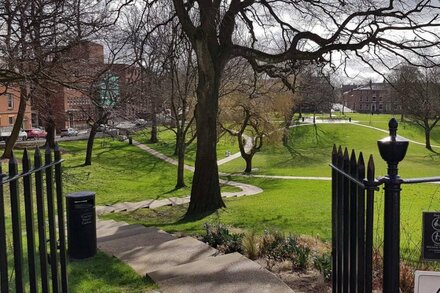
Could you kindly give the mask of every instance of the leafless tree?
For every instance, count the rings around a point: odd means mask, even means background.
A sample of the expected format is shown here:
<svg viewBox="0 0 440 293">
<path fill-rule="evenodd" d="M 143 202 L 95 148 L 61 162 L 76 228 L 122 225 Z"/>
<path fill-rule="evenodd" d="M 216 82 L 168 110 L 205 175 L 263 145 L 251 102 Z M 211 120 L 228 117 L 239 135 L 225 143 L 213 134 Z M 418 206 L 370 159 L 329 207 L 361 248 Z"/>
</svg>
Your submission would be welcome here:
<svg viewBox="0 0 440 293">
<path fill-rule="evenodd" d="M 416 124 L 423 128 L 425 135 L 425 147 L 429 150 L 433 151 L 431 144 L 431 130 L 437 125 L 440 120 L 440 70 L 438 67 L 430 68 L 418 68 L 413 66 L 403 65 L 398 67 L 392 75 L 390 79 L 396 94 L 401 97 L 402 106 L 402 110 L 406 113 L 408 118 Z"/>
<path fill-rule="evenodd" d="M 186 216 L 211 212 L 225 206 L 221 197 L 216 159 L 217 120 L 220 85 L 225 68 L 230 61 L 238 57 L 244 58 L 258 71 L 274 71 L 277 64 L 285 64 L 293 66 L 300 61 L 312 61 L 316 63 L 324 63 L 334 66 L 354 56 L 370 64 L 376 59 L 386 65 L 389 55 L 395 58 L 402 58 L 414 63 L 413 56 L 420 55 L 426 59 L 432 59 L 436 57 L 439 41 L 436 31 L 440 21 L 437 14 L 439 7 L 435 2 L 427 0 L 412 1 L 411 3 L 391 0 L 387 1 L 361 1 L 357 0 L 345 1 L 268 1 L 262 0 L 202 1 L 172 0 L 174 10 L 169 13 L 170 18 L 150 26 L 150 31 L 146 36 L 151 35 L 151 31 L 158 31 L 172 19 L 177 17 L 197 56 L 198 75 L 196 121 L 197 129 L 197 151 L 190 203 Z M 146 1 L 145 19 L 150 19 L 151 12 L 170 9 L 169 1 Z M 236 29 L 246 27 L 247 31 Z"/>
<path fill-rule="evenodd" d="M 272 93 L 274 80 L 265 80 L 260 76 L 254 84 L 244 85 L 238 90 L 223 98 L 220 103 L 220 116 L 219 121 L 222 129 L 231 135 L 237 137 L 240 153 L 246 164 L 244 173 L 252 173 L 252 160 L 255 154 L 260 151 L 263 145 L 263 140 L 276 132 L 276 126 L 271 122 L 273 111 L 273 98 Z"/>
<path fill-rule="evenodd" d="M 172 126 L 176 126 L 170 128 L 175 134 L 176 138 L 175 147 L 175 154 L 178 158 L 177 179 L 175 188 L 178 189 L 185 186 L 184 177 L 184 168 L 185 154 L 187 146 L 193 142 L 196 137 L 196 133 L 194 126 L 195 93 L 196 71 L 194 61 L 194 53 L 186 38 L 182 33 L 178 26 L 174 25 L 171 31 L 170 47 L 168 60 L 170 85 L 171 86 L 169 102 L 171 109 Z"/>
</svg>

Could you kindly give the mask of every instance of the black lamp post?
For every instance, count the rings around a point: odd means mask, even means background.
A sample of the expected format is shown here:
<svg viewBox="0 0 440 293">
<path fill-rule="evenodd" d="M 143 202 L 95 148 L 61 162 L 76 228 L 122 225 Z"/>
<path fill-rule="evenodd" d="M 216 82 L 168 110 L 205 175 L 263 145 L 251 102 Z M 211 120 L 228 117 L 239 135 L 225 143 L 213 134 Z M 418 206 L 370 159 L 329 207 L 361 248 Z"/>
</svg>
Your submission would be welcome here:
<svg viewBox="0 0 440 293">
<path fill-rule="evenodd" d="M 398 164 L 405 157 L 408 147 L 409 142 L 407 140 L 397 137 L 396 133 L 398 127 L 398 123 L 396 119 L 392 118 L 389 123 L 389 128 L 390 136 L 382 139 L 378 141 L 378 147 L 382 158 L 387 162 L 388 170 L 388 175 L 383 178 L 385 194 L 384 219 L 384 264 L 383 287 L 383 292 L 392 293 L 399 293 L 400 265 L 400 195 L 402 180 L 398 174 Z"/>
</svg>

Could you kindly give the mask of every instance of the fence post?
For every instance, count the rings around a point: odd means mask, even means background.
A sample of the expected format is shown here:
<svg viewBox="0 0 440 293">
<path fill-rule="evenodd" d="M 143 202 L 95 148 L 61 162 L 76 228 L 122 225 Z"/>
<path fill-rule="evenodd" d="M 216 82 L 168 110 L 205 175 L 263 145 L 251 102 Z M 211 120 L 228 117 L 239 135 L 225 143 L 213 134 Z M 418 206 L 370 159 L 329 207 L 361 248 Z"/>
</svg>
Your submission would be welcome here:
<svg viewBox="0 0 440 293">
<path fill-rule="evenodd" d="M 378 146 L 381 156 L 387 163 L 388 174 L 384 180 L 385 184 L 384 188 L 385 192 L 384 233 L 384 253 L 383 292 L 390 293 L 399 292 L 400 266 L 400 194 L 402 181 L 398 174 L 398 164 L 405 157 L 409 142 L 396 136 L 398 124 L 396 119 L 392 118 L 389 122 L 389 126 L 390 136 L 378 141 Z"/>
</svg>

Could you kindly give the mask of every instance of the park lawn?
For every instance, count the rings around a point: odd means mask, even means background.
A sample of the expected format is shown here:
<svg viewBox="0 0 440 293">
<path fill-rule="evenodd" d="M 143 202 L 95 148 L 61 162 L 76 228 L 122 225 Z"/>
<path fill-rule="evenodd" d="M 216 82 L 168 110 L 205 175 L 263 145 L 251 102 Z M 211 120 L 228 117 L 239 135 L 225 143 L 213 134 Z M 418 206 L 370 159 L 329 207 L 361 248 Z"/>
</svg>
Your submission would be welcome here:
<svg viewBox="0 0 440 293">
<path fill-rule="evenodd" d="M 65 189 L 65 193 L 87 190 L 96 191 L 96 204 L 111 204 L 130 201 L 134 202 L 149 199 L 156 199 L 185 196 L 189 195 L 192 176 L 191 172 L 185 170 L 185 181 L 188 187 L 177 190 L 174 189 L 176 177 L 176 167 L 153 156 L 133 145 L 108 138 L 97 139 L 94 145 L 94 152 L 91 166 L 83 166 L 85 151 L 86 141 L 76 141 L 64 142 L 60 144 L 65 161 L 63 165 L 63 182 Z M 223 186 L 222 191 L 238 191 L 237 187 Z"/>
<path fill-rule="evenodd" d="M 146 144 L 150 147 L 168 156 L 176 158 L 174 155 L 175 143 L 175 135 L 173 131 L 168 129 L 163 128 L 159 128 L 158 135 L 159 142 L 154 144 L 150 143 L 149 144 L 150 130 L 149 128 L 144 130 L 137 133 L 135 137 L 138 141 Z M 219 160 L 225 157 L 226 152 L 230 151 L 232 155 L 233 153 L 239 152 L 237 140 L 238 139 L 227 134 L 224 134 L 219 140 L 217 144 L 217 157 Z M 189 165 L 194 165 L 196 156 L 196 140 L 194 140 L 187 148 L 185 156 L 185 163 Z"/>
<path fill-rule="evenodd" d="M 355 120 L 362 124 L 388 130 L 388 124 L 389 120 L 393 117 L 393 115 L 389 114 L 382 114 L 376 115 L 356 113 L 346 113 L 345 117 L 350 117 Z M 394 116 L 398 121 L 399 125 L 398 134 L 412 140 L 424 143 L 425 139 L 424 129 L 420 126 L 406 118 L 404 122 L 400 121 L 400 114 Z M 436 145 L 440 145 L 440 125 L 438 125 L 431 131 L 431 144 Z M 337 114 L 335 117 L 339 117 Z"/>
<path fill-rule="evenodd" d="M 88 259 L 71 261 L 68 266 L 69 280 L 69 288 L 71 292 L 91 292 L 126 293 L 130 292 L 137 293 L 143 293 L 159 288 L 149 277 L 141 277 L 127 265 L 112 257 L 107 256 L 103 253 L 99 252 L 96 256 Z"/>
<path fill-rule="evenodd" d="M 373 154 L 377 170 L 377 175 L 384 175 L 386 171 L 386 166 L 379 154 L 376 141 L 386 136 L 383 132 L 355 125 L 345 124 L 317 124 L 316 128 L 312 125 L 302 126 L 291 129 L 291 136 L 292 146 L 290 150 L 278 144 L 264 146 L 261 152 L 257 153 L 253 160 L 254 174 L 298 176 L 330 176 L 330 170 L 329 166 L 333 144 L 346 146 L 350 152 L 354 148 L 357 152 L 362 151 L 366 160 L 369 154 Z M 405 177 L 432 176 L 440 175 L 439 155 L 427 150 L 422 146 L 410 143 L 406 158 L 400 165 L 400 174 Z M 245 167 L 244 160 L 238 159 L 220 166 L 220 171 L 227 173 L 241 173 Z"/>
<path fill-rule="evenodd" d="M 92 166 L 83 166 L 85 151 L 86 141 L 64 142 L 60 143 L 65 161 L 63 165 L 65 193 L 86 190 L 96 191 L 96 204 L 111 204 L 128 201 L 141 201 L 147 199 L 156 199 L 188 195 L 189 188 L 174 190 L 176 174 L 176 168 L 168 163 L 154 157 L 137 147 L 124 142 L 104 138 L 95 140 Z M 191 172 L 186 172 L 185 180 L 189 184 L 192 176 Z"/>
<path fill-rule="evenodd" d="M 330 181 L 316 181 L 249 178 L 231 178 L 234 180 L 252 184 L 263 188 L 264 192 L 258 195 L 238 198 L 225 198 L 226 208 L 202 219 L 191 221 L 181 221 L 186 211 L 187 206 L 164 207 L 156 210 L 142 209 L 134 212 L 105 215 L 106 218 L 157 227 L 169 232 L 181 232 L 192 235 L 203 234 L 203 223 L 221 223 L 247 231 L 255 231 L 260 234 L 269 229 L 281 231 L 288 234 L 316 236 L 329 243 L 331 237 L 331 200 L 330 196 L 331 185 Z M 428 184 L 404 186 L 401 201 L 401 237 L 402 257 L 407 260 L 417 261 L 420 256 L 422 217 L 422 211 L 440 211 L 440 185 Z M 375 247 L 381 247 L 383 231 L 383 190 L 376 193 L 375 206 Z"/>
</svg>

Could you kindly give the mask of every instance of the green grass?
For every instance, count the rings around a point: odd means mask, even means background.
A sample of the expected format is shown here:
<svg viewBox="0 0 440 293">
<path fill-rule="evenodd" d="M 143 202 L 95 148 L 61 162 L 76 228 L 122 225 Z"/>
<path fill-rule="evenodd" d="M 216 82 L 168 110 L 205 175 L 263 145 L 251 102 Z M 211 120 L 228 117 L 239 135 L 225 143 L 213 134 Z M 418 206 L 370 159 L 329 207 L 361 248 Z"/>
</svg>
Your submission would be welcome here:
<svg viewBox="0 0 440 293">
<path fill-rule="evenodd" d="M 303 126 L 291 129 L 291 149 L 289 150 L 279 144 L 266 146 L 254 156 L 253 167 L 257 169 L 254 174 L 301 176 L 330 176 L 330 170 L 329 166 L 333 144 L 340 145 L 350 150 L 362 151 L 364 156 L 373 154 L 377 168 L 377 174 L 385 174 L 386 170 L 385 162 L 380 157 L 377 146 L 377 141 L 387 135 L 376 130 L 354 125 L 328 124 L 319 124 L 315 126 Z M 407 155 L 399 167 L 401 175 L 406 177 L 427 176 L 433 176 L 440 175 L 439 155 L 427 150 L 422 146 L 410 143 Z M 244 160 L 238 159 L 220 166 L 220 171 L 230 173 L 242 172 L 244 168 Z"/>
<path fill-rule="evenodd" d="M 109 257 L 99 251 L 95 257 L 83 260 L 76 260 L 69 263 L 68 271 L 69 273 L 69 288 L 72 293 L 80 292 L 123 293 L 141 293 L 156 289 L 159 287 L 151 280 L 147 277 L 142 278 L 129 267 L 118 260 L 114 258 Z"/>
<path fill-rule="evenodd" d="M 168 129 L 163 128 L 159 128 L 158 136 L 159 142 L 154 144 L 149 143 L 150 129 L 146 129 L 137 133 L 134 138 L 141 142 L 148 144 L 148 146 L 170 157 L 174 157 L 175 141 L 175 135 L 173 131 Z M 217 144 L 217 158 L 221 159 L 225 157 L 225 153 L 229 150 L 232 154 L 240 151 L 239 150 L 236 136 L 235 138 L 227 134 L 224 134 L 219 140 Z M 194 165 L 196 156 L 196 139 L 187 148 L 185 156 L 185 163 L 189 165 Z"/>
<path fill-rule="evenodd" d="M 425 139 L 424 132 L 423 128 L 412 121 L 407 116 L 402 122 L 399 115 L 395 115 L 394 117 L 398 120 L 399 123 L 398 134 L 407 138 L 413 140 L 424 143 Z M 368 125 L 386 130 L 388 130 L 388 122 L 393 116 L 394 115 L 388 114 L 373 115 L 367 114 L 351 113 L 347 113 L 345 117 L 350 117 L 354 120 L 359 121 L 360 124 Z M 431 143 L 434 145 L 440 145 L 440 126 L 436 126 L 432 131 L 431 136 Z"/>
<path fill-rule="evenodd" d="M 85 155 L 85 141 L 67 142 L 60 143 L 63 151 L 64 165 L 64 184 L 67 192 L 86 190 L 96 191 L 96 204 L 111 204 L 124 201 L 141 201 L 147 199 L 155 199 L 186 195 L 190 192 L 188 188 L 174 190 L 176 173 L 175 167 L 150 155 L 136 146 L 129 145 L 125 142 L 113 141 L 109 139 L 97 139 L 95 143 L 92 164 L 91 166 L 82 166 Z M 190 182 L 192 174 L 186 171 L 186 183 Z"/>
</svg>

